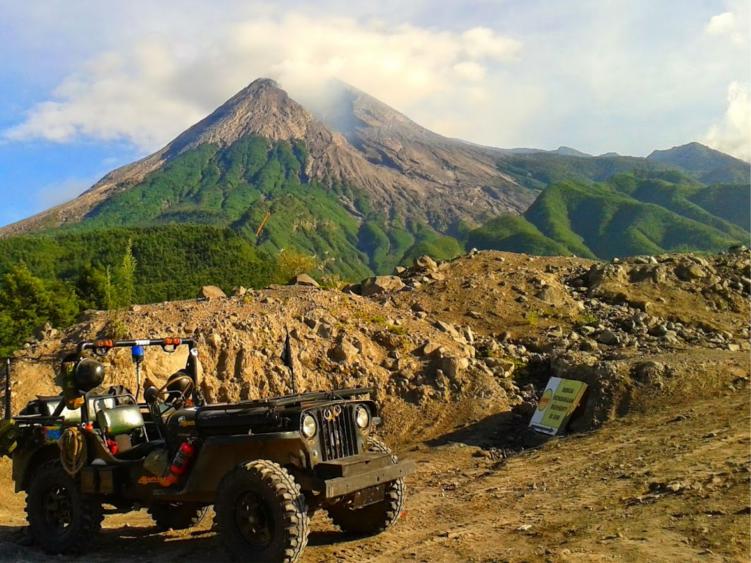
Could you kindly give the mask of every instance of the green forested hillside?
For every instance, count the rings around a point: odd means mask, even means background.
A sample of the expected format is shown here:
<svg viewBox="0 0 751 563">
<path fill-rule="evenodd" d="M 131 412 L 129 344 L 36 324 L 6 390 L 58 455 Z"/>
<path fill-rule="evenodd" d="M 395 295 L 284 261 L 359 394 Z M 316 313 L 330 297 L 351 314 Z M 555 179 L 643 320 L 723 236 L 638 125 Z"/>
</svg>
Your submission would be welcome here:
<svg viewBox="0 0 751 563">
<path fill-rule="evenodd" d="M 481 227 L 470 232 L 468 240 L 468 246 L 480 249 L 491 249 L 515 252 L 521 252 L 536 255 L 569 255 L 571 251 L 565 246 L 544 235 L 537 227 L 522 216 L 512 215 L 503 215 L 488 222 Z"/>
<path fill-rule="evenodd" d="M 617 174 L 626 172 L 660 170 L 666 168 L 660 164 L 650 162 L 642 158 L 622 156 L 617 155 L 592 157 L 552 153 L 534 153 L 530 154 L 509 155 L 500 160 L 498 164 L 499 168 L 512 176 L 523 185 L 535 189 L 543 189 L 552 184 L 564 181 L 578 181 L 582 182 L 599 181 L 604 181 Z"/>
<path fill-rule="evenodd" d="M 670 251 L 717 251 L 739 242 L 746 242 L 749 237 L 748 209 L 751 203 L 748 188 L 740 185 L 704 186 L 676 172 L 652 172 L 644 174 L 620 174 L 603 183 L 591 183 L 570 181 L 554 184 L 544 191 L 522 217 L 497 219 L 469 233 L 466 244 L 480 248 L 530 251 L 542 254 L 572 254 L 585 257 L 606 259 L 617 256 L 660 253 Z"/>
<path fill-rule="evenodd" d="M 457 255 L 462 249 L 455 240 L 444 238 L 426 225 L 384 216 L 371 208 L 365 196 L 354 187 L 338 185 L 325 187 L 307 178 L 304 171 L 308 155 L 303 143 L 271 142 L 259 137 L 246 137 L 225 148 L 207 144 L 182 154 L 151 175 L 141 184 L 111 197 L 90 212 L 85 221 L 72 229 L 80 231 L 92 231 L 111 225 L 143 227 L 175 223 L 208 224 L 229 229 L 271 254 L 288 247 L 315 256 L 326 270 L 350 279 L 359 279 L 373 272 L 391 269 L 406 257 L 428 252 L 446 258 Z M 270 217 L 257 241 L 255 233 L 268 211 Z M 362 216 L 352 215 L 352 207 Z"/>
<path fill-rule="evenodd" d="M 51 235 L 37 235 L 0 239 L 0 273 L 9 272 L 16 264 L 24 263 L 35 276 L 48 280 L 59 280 L 77 289 L 82 299 L 95 308 L 105 308 L 104 297 L 91 280 L 103 279 L 109 268 L 111 276 L 115 277 L 125 255 L 130 250 L 137 264 L 134 274 L 134 292 L 130 301 L 143 303 L 171 299 L 193 297 L 201 285 L 215 283 L 229 289 L 237 285 L 253 286 L 270 283 L 274 269 L 273 257 L 257 250 L 252 243 L 229 230 L 208 226 L 180 225 L 167 225 L 147 228 L 114 228 L 83 232 L 68 232 Z"/>
<path fill-rule="evenodd" d="M 697 143 L 690 143 L 685 145 L 662 151 L 655 151 L 646 158 L 633 157 L 610 154 L 593 157 L 566 151 L 505 155 L 498 163 L 499 169 L 512 176 L 523 185 L 532 188 L 542 189 L 552 184 L 564 181 L 605 181 L 617 174 L 632 172 L 636 173 L 679 172 L 683 178 L 699 182 L 706 185 L 720 183 L 747 185 L 751 182 L 751 164 Z"/>
</svg>

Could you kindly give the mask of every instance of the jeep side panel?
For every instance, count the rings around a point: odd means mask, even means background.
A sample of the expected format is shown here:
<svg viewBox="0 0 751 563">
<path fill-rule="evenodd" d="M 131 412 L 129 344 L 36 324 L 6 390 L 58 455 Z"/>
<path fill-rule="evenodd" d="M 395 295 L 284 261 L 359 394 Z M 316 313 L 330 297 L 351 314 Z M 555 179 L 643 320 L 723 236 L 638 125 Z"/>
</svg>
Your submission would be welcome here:
<svg viewBox="0 0 751 563">
<path fill-rule="evenodd" d="M 266 459 L 287 467 L 310 467 L 310 459 L 299 433 L 295 431 L 261 434 L 253 436 L 245 435 L 216 436 L 207 438 L 202 445 L 200 451 L 183 490 L 175 492 L 169 491 L 155 491 L 154 500 L 213 503 L 221 479 L 239 464 L 257 459 Z"/>
</svg>

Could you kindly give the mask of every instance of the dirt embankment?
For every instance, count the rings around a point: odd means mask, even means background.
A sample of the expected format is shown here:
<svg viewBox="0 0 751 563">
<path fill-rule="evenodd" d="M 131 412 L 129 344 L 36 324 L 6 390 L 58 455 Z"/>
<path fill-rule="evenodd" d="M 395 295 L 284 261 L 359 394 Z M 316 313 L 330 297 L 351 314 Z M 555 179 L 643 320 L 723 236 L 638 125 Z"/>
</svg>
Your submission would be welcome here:
<svg viewBox="0 0 751 563">
<path fill-rule="evenodd" d="M 271 288 L 237 297 L 133 307 L 127 311 L 92 314 L 89 319 L 63 333 L 52 332 L 30 346 L 13 361 L 14 397 L 16 409 L 38 394 L 57 394 L 56 371 L 61 351 L 73 348 L 77 340 L 119 337 L 139 338 L 175 335 L 196 337 L 203 371 L 201 386 L 209 401 L 216 402 L 256 398 L 291 393 L 291 375 L 280 358 L 287 330 L 291 337 L 297 387 L 302 391 L 364 386 L 373 387 L 386 410 L 386 432 L 393 441 L 412 441 L 428 438 L 452 429 L 456 424 L 474 421 L 485 415 L 510 408 L 510 384 L 475 366 L 476 349 L 463 335 L 445 333 L 431 323 L 392 306 L 385 307 L 363 297 L 337 292 L 295 286 Z M 159 384 L 185 364 L 186 350 L 170 355 L 155 349 L 148 349 L 142 375 Z M 106 384 L 123 384 L 135 390 L 135 374 L 128 349 L 114 350 L 104 358 L 108 376 Z"/>
<path fill-rule="evenodd" d="M 603 263 L 560 257 L 547 258 L 496 252 L 476 252 L 449 262 L 437 263 L 425 256 L 397 275 L 374 278 L 340 292 L 300 286 L 274 287 L 231 297 L 136 306 L 126 311 L 90 314 L 83 322 L 62 333 L 47 331 L 18 355 L 14 367 L 16 409 L 38 393 L 57 393 L 54 371 L 61 352 L 83 338 L 189 335 L 198 339 L 203 372 L 202 388 L 211 401 L 229 401 L 290 393 L 290 376 L 280 357 L 287 330 L 291 336 L 298 388 L 308 390 L 372 385 L 386 410 L 386 433 L 391 440 L 406 442 L 432 438 L 491 414 L 515 409 L 529 415 L 549 375 L 585 380 L 590 386 L 588 409 L 575 427 L 586 430 L 633 409 L 655 404 L 665 397 L 703 395 L 748 377 L 749 295 L 751 288 L 751 255 L 745 250 L 713 256 L 669 255 Z M 184 353 L 171 355 L 149 350 L 143 374 L 159 384 L 184 363 Z M 107 355 L 109 381 L 135 387 L 134 371 L 126 349 Z"/>
</svg>

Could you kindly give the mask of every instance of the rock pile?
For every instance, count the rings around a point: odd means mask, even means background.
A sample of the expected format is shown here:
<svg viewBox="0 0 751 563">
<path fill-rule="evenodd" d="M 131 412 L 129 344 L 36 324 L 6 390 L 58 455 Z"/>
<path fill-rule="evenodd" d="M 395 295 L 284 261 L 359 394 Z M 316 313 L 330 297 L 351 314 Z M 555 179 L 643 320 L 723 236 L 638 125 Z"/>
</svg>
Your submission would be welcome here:
<svg viewBox="0 0 751 563">
<path fill-rule="evenodd" d="M 415 317 L 431 321 L 460 344 L 470 343 L 475 352 L 469 357 L 469 366 L 496 378 L 508 393 L 511 404 L 535 408 L 527 380 L 535 378 L 537 396 L 550 374 L 590 381 L 597 407 L 587 415 L 588 424 L 597 424 L 609 418 L 630 384 L 662 389 L 675 370 L 659 362 L 643 358 L 702 350 L 749 352 L 748 299 L 751 292 L 751 253 L 744 247 L 714 256 L 682 255 L 643 256 L 607 263 L 526 257 L 499 253 L 475 252 L 451 262 L 436 262 L 426 257 L 417 259 L 412 267 L 395 270 L 404 285 L 390 292 L 383 291 L 371 297 L 379 302 L 409 306 Z M 466 306 L 480 291 L 489 305 L 498 294 L 510 315 L 505 319 L 486 308 Z M 461 317 L 462 325 L 447 322 Z"/>
<path fill-rule="evenodd" d="M 471 332 L 460 332 L 449 326 L 417 319 L 410 312 L 382 306 L 366 298 L 337 291 L 311 290 L 307 287 L 287 286 L 255 291 L 250 289 L 237 296 L 139 306 L 137 310 L 93 313 L 87 320 L 60 334 L 53 334 L 31 344 L 14 363 L 15 380 L 24 382 L 15 395 L 18 407 L 37 394 L 55 393 L 55 361 L 78 340 L 112 337 L 113 325 L 125 331 L 116 338 L 135 338 L 149 336 L 194 336 L 198 341 L 203 373 L 201 384 L 204 393 L 211 402 L 234 401 L 286 394 L 291 391 L 291 375 L 280 357 L 287 332 L 291 338 L 296 381 L 299 390 L 321 390 L 361 386 L 374 387 L 379 400 L 387 404 L 393 424 L 392 438 L 430 437 L 464 420 L 509 408 L 507 389 L 482 362 L 476 361 Z M 142 375 L 159 384 L 185 364 L 185 352 L 171 355 L 148 349 Z M 108 384 L 118 383 L 135 388 L 134 373 L 127 350 L 116 350 L 106 356 Z M 444 421 L 427 414 L 446 411 L 446 405 L 460 405 L 465 400 L 475 405 L 465 413 L 449 408 Z"/>
</svg>

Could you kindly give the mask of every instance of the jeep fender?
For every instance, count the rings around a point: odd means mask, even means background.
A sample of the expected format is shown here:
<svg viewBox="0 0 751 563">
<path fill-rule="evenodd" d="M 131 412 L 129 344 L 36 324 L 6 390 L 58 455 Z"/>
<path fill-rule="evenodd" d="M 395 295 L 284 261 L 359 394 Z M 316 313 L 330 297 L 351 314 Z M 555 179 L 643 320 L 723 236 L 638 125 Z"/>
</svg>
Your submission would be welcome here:
<svg viewBox="0 0 751 563">
<path fill-rule="evenodd" d="M 272 461 L 284 467 L 296 467 L 302 469 L 310 466 L 309 455 L 298 430 L 251 435 L 234 435 L 209 437 L 203 443 L 183 490 L 177 492 L 155 491 L 153 498 L 166 501 L 196 502 L 210 504 L 214 501 L 219 484 L 224 476 L 240 464 L 245 462 L 261 459 Z"/>
<path fill-rule="evenodd" d="M 30 484 L 32 476 L 38 467 L 45 462 L 59 458 L 60 452 L 59 448 L 56 443 L 51 443 L 35 449 L 24 449 L 16 450 L 13 456 L 12 475 L 15 485 L 15 492 L 26 491 Z"/>
</svg>

